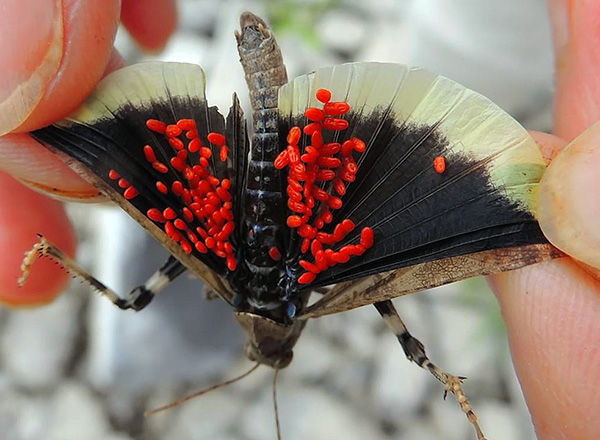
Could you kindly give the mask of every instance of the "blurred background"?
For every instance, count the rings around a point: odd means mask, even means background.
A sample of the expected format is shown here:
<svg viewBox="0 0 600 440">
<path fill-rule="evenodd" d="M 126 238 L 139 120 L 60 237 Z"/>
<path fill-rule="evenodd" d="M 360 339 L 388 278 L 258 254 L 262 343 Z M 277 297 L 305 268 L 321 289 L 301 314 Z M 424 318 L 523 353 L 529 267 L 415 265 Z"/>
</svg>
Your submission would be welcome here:
<svg viewBox="0 0 600 440">
<path fill-rule="evenodd" d="M 145 420 L 142 413 L 186 394 L 237 375 L 252 364 L 241 355 L 244 338 L 228 307 L 219 301 L 204 301 L 202 283 L 184 275 L 170 286 L 141 314 L 122 312 L 77 282 L 49 307 L 20 311 L 0 309 L 0 439 L 38 440 L 223 439 L 263 440 L 276 438 L 271 396 L 272 370 L 263 367 L 241 382 Z M 380 0 L 376 3 L 357 0 L 293 0 L 269 1 L 179 0 L 179 28 L 162 52 L 151 56 L 142 53 L 124 31 L 117 34 L 116 46 L 129 64 L 153 59 L 199 63 L 207 73 L 209 102 L 227 112 L 233 91 L 238 92 L 245 108 L 250 108 L 233 35 L 241 12 L 249 10 L 267 19 L 280 44 L 290 79 L 322 66 L 354 61 L 388 61 L 422 66 L 451 78 L 491 98 L 529 129 L 550 131 L 552 66 L 550 34 L 544 0 L 453 0 Z M 318 439 L 372 440 L 411 439 L 468 440 L 476 437 L 453 399 L 442 400 L 443 387 L 428 374 L 406 360 L 397 340 L 389 333 L 373 307 L 310 321 L 296 348 L 294 362 L 279 375 L 279 403 L 283 440 Z M 465 388 L 488 438 L 495 440 L 536 439 L 515 377 L 498 308 L 483 279 L 474 279 L 395 300 L 396 306 L 414 335 L 426 345 L 430 359 L 452 373 L 469 377 Z M 137 225 L 113 206 L 72 205 L 67 208 L 79 232 L 78 261 L 105 283 L 123 294 L 142 282 L 168 257 Z"/>
</svg>

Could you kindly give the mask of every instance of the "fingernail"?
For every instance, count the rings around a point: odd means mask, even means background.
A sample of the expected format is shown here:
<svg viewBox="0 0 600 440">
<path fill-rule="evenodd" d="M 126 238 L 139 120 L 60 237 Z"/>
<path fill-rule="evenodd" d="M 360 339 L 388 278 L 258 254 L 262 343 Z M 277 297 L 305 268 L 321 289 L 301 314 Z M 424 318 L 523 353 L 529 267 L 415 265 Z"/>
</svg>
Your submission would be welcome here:
<svg viewBox="0 0 600 440">
<path fill-rule="evenodd" d="M 538 216 L 542 230 L 551 243 L 572 257 L 594 268 L 600 269 L 600 121 L 591 126 L 564 148 L 552 163 L 544 175 L 539 189 Z"/>
<path fill-rule="evenodd" d="M 0 17 L 0 29 L 2 29 L 2 43 L 0 47 L 0 76 L 2 80 L 0 84 L 0 136 L 19 126 L 40 100 L 47 86 L 57 71 L 62 55 L 63 30 L 62 19 L 62 5 L 60 0 L 49 1 L 29 0 L 4 0 Z"/>
</svg>

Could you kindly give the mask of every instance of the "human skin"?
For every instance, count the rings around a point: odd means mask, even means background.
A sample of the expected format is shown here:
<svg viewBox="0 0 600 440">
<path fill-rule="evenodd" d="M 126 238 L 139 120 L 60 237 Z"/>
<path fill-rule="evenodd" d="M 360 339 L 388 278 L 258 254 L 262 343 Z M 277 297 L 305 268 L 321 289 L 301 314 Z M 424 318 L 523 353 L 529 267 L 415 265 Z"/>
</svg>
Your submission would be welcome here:
<svg viewBox="0 0 600 440">
<path fill-rule="evenodd" d="M 490 277 L 490 284 L 498 299 L 507 329 L 512 357 L 539 439 L 547 440 L 564 439 L 590 440 L 600 438 L 600 279 L 598 270 L 600 265 L 600 129 L 600 86 L 600 56 L 597 49 L 600 42 L 600 3 L 592 0 L 574 1 L 550 0 L 548 4 L 553 30 L 555 57 L 554 136 L 538 134 L 535 138 L 541 141 L 543 154 L 553 160 L 541 183 L 538 210 L 540 225 L 551 242 L 571 257 L 561 259 Z"/>
<path fill-rule="evenodd" d="M 176 25 L 175 0 L 102 0 L 3 0 L 0 15 L 0 56 L 3 60 L 0 70 L 0 135 L 9 134 L 0 138 L 0 202 L 4 208 L 0 212 L 0 253 L 3 260 L 0 265 L 0 301 L 10 305 L 31 306 L 49 302 L 62 291 L 68 278 L 67 274 L 49 261 L 37 262 L 26 285 L 20 289 L 16 285 L 22 253 L 33 245 L 37 233 L 42 233 L 69 254 L 73 254 L 75 247 L 74 233 L 60 203 L 42 196 L 15 182 L 15 177 L 41 189 L 50 190 L 58 195 L 97 201 L 97 191 L 24 133 L 61 119 L 77 107 L 105 74 L 122 66 L 123 62 L 112 46 L 119 19 L 142 48 L 156 51 L 162 47 Z"/>
<path fill-rule="evenodd" d="M 569 1 L 549 0 L 556 56 L 556 81 L 554 134 L 532 133 L 545 155 L 552 163 L 540 186 L 539 221 L 548 238 L 570 256 L 553 261 L 490 277 L 490 283 L 499 301 L 507 328 L 513 359 L 539 438 L 544 440 L 563 439 L 583 440 L 600 438 L 600 327 L 600 282 L 591 273 L 600 268 L 600 172 L 600 123 L 593 125 L 600 117 L 600 57 L 596 48 L 600 42 L 600 5 L 591 0 Z M 155 49 L 163 45 L 174 25 L 174 6 L 170 0 L 123 0 L 122 9 L 118 0 L 84 1 L 77 2 L 78 12 L 69 0 L 63 6 L 64 30 L 57 38 L 50 24 L 33 26 L 11 19 L 4 24 L 0 13 L 0 29 L 9 33 L 8 41 L 20 41 L 20 47 L 41 47 L 22 69 L 24 53 L 0 52 L 9 61 L 0 67 L 12 82 L 0 82 L 0 110 L 10 94 L 19 86 L 27 106 L 17 108 L 9 120 L 3 120 L 0 111 L 0 133 L 22 133 L 59 119 L 75 108 L 105 73 L 122 65 L 119 57 L 113 52 L 112 41 L 119 15 L 143 47 Z M 36 263 L 31 279 L 22 290 L 16 290 L 15 278 L 19 275 L 20 253 L 34 242 L 35 233 L 42 232 L 64 249 L 72 253 L 74 246 L 73 232 L 59 204 L 18 185 L 6 174 L 0 173 L 0 202 L 9 207 L 18 200 L 22 209 L 0 210 L 0 257 L 5 260 L 0 266 L 0 300 L 14 304 L 31 305 L 47 302 L 56 296 L 65 284 L 64 274 L 43 262 Z M 23 133 L 0 138 L 0 166 L 9 173 L 41 188 L 57 188 L 59 194 L 94 199 L 96 191 Z M 28 14 L 27 0 L 5 0 L 11 17 Z M 66 54 L 53 58 L 42 51 L 47 41 L 54 41 Z M 93 17 L 94 21 L 85 21 L 80 17 Z"/>
</svg>

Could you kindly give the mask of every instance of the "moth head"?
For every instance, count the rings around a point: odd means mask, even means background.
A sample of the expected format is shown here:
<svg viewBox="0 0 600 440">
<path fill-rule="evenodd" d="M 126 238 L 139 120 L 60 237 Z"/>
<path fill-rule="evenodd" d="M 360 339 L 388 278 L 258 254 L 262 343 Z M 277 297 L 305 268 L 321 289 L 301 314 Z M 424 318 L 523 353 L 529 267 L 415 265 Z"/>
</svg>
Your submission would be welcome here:
<svg viewBox="0 0 600 440">
<path fill-rule="evenodd" d="M 285 368 L 291 361 L 293 357 L 293 348 L 306 322 L 297 320 L 289 324 L 282 324 L 273 320 L 257 314 L 246 312 L 235 312 L 235 317 L 237 321 L 247 333 L 249 339 L 245 347 L 246 356 L 251 360 L 267 365 L 277 369 Z"/>
<path fill-rule="evenodd" d="M 266 23 L 261 18 L 250 12 L 245 12 L 241 14 L 240 21 L 240 25 L 241 31 L 236 31 L 235 35 L 238 43 L 239 50 L 250 52 L 257 50 L 266 42 L 272 40 L 272 36 Z"/>
</svg>

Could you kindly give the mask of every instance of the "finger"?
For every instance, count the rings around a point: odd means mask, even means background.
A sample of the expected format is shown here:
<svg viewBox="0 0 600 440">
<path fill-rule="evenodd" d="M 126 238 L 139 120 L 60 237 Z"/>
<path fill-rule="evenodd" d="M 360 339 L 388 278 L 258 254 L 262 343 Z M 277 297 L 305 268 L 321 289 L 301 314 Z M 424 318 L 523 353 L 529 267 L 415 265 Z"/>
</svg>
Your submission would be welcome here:
<svg viewBox="0 0 600 440">
<path fill-rule="evenodd" d="M 567 143 L 566 141 L 559 137 L 551 134 L 530 130 L 529 133 L 539 147 L 542 155 L 548 165 L 558 154 L 564 148 Z"/>
<path fill-rule="evenodd" d="M 600 122 L 593 125 L 565 147 L 549 166 L 542 179 L 539 190 L 538 205 L 538 218 L 542 230 L 551 243 L 572 257 L 596 269 L 600 269 L 600 174 L 597 169 L 600 162 Z"/>
<path fill-rule="evenodd" d="M 598 17 L 600 13 L 600 2 L 587 1 L 548 0 L 554 40 L 556 75 L 555 73 L 556 91 L 554 101 L 554 133 L 565 139 L 570 141 L 591 124 L 600 118 L 600 102 L 597 98 L 600 93 L 600 57 L 597 50 L 599 39 Z"/>
<path fill-rule="evenodd" d="M 55 155 L 51 153 L 27 134 L 11 134 L 0 137 L 0 170 L 7 172 L 29 186 L 37 190 L 62 199 L 73 199 L 79 201 L 97 201 L 102 199 L 97 189 L 85 181 L 69 168 Z M 114 48 L 102 76 L 122 67 L 125 63 L 119 53 Z"/>
<path fill-rule="evenodd" d="M 41 191 L 58 197 L 92 201 L 100 199 L 98 190 L 65 165 L 62 160 L 34 140 L 27 134 L 15 134 L 0 137 L 0 169 L 21 180 L 25 183 Z"/>
<path fill-rule="evenodd" d="M 118 23 L 120 0 L 97 1 L 93 0 L 57 0 L 40 2 L 36 0 L 4 0 L 0 17 L 0 27 L 3 31 L 3 39 L 0 48 L 0 56 L 3 62 L 0 66 L 0 77 L 4 78 L 0 85 L 0 135 L 12 131 L 24 132 L 47 125 L 67 115 L 90 93 L 100 78 L 111 55 L 113 39 Z"/>
<path fill-rule="evenodd" d="M 540 440 L 561 439 L 600 439 L 600 401 L 597 390 L 600 379 L 600 352 L 597 347 L 600 336 L 600 282 L 592 278 L 568 257 L 491 277 L 490 283 L 498 298 L 506 325 L 514 364 Z"/>
<path fill-rule="evenodd" d="M 0 212 L 0 274 L 0 302 L 10 305 L 19 306 L 37 305 L 49 302 L 60 293 L 66 284 L 68 276 L 60 267 L 45 259 L 36 262 L 32 267 L 30 275 L 24 287 L 18 289 L 17 280 L 21 273 L 20 266 L 24 252 L 28 251 L 37 240 L 36 234 L 41 233 L 55 243 L 69 255 L 73 255 L 75 244 L 75 237 L 61 204 L 26 188 L 4 173 L 0 173 L 0 201 L 2 208 Z"/>
<path fill-rule="evenodd" d="M 176 24 L 176 13 L 175 0 L 155 0 L 151 2 L 144 0 L 123 0 L 121 19 L 124 25 L 140 45 L 143 48 L 155 51 L 163 47 L 175 28 Z"/>
</svg>

